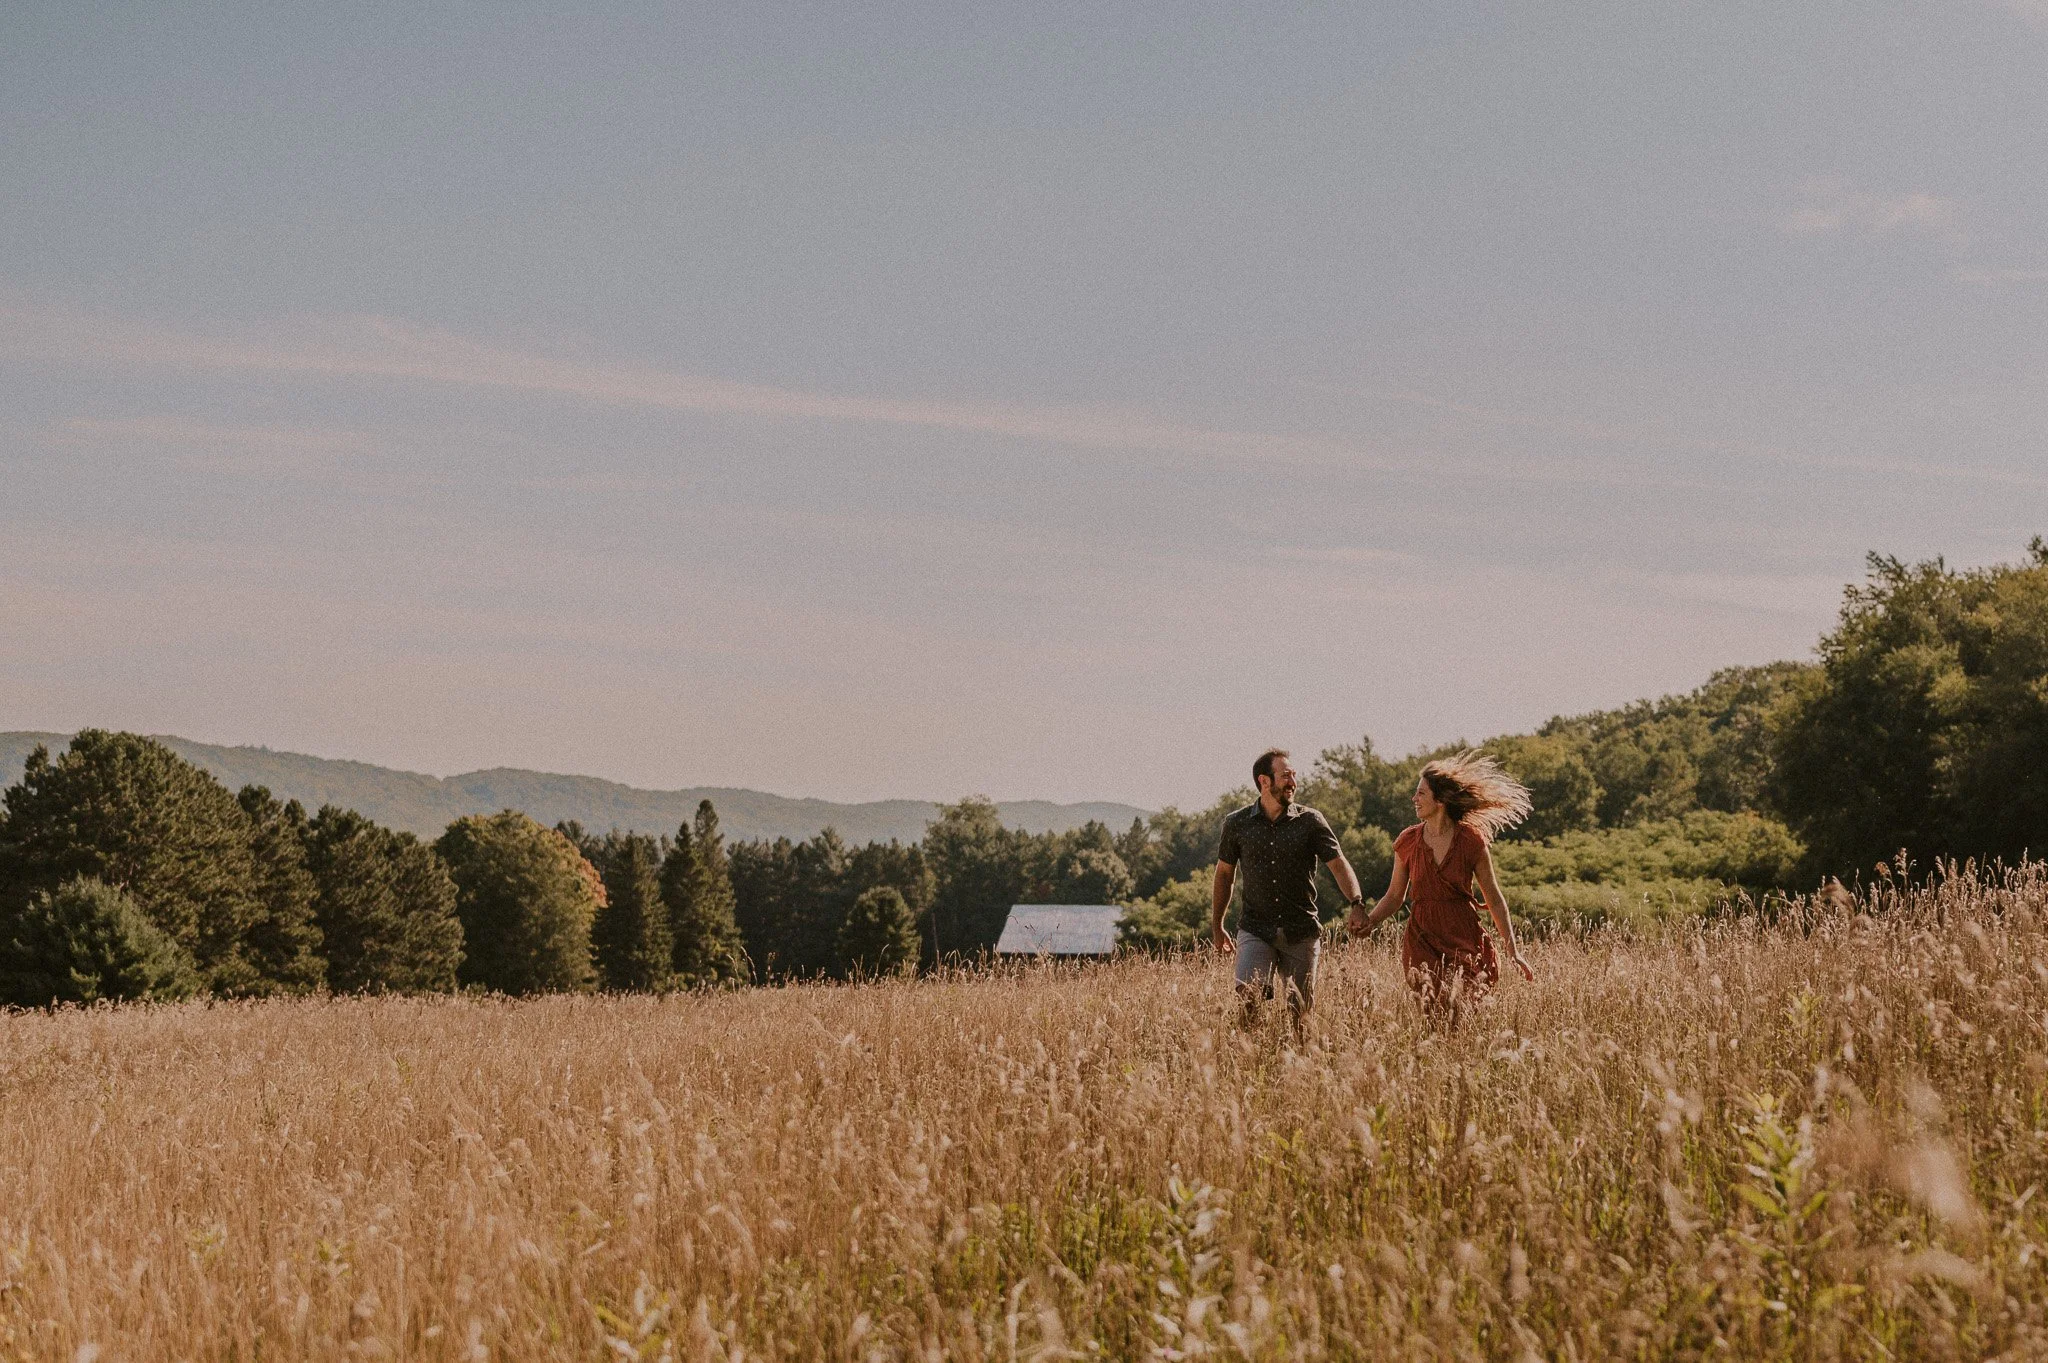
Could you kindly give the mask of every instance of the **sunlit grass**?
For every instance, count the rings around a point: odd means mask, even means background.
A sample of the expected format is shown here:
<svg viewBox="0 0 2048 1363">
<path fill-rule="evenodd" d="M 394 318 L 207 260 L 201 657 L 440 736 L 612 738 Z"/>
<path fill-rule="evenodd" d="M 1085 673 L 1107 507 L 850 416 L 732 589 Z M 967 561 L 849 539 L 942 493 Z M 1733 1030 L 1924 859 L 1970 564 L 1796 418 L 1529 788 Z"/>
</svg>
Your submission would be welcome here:
<svg viewBox="0 0 2048 1363">
<path fill-rule="evenodd" d="M 688 998 L 303 1001 L 0 1017 L 0 1355 L 47 1359 L 296 1358 L 1180 1357 L 2038 1356 L 2048 1348 L 2048 1063 L 2048 878 L 2037 868 L 1799 914 L 1537 944 L 1538 985 L 1509 984 L 1455 1034 L 1430 1033 L 1408 1001 L 1388 942 L 1332 953 L 1308 1041 L 1230 1026 L 1228 973 L 1203 958 Z"/>
</svg>

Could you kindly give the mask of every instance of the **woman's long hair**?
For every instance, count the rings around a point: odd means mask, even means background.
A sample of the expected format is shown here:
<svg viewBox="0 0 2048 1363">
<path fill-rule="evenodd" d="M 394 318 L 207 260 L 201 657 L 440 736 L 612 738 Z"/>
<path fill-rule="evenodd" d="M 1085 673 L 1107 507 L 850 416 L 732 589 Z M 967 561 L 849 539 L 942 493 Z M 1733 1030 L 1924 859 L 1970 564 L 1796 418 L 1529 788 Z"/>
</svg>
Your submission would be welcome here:
<svg viewBox="0 0 2048 1363">
<path fill-rule="evenodd" d="M 1424 766 L 1420 775 L 1454 822 L 1474 828 L 1488 841 L 1522 821 L 1533 810 L 1529 790 L 1502 769 L 1495 759 L 1477 750 L 1468 749 L 1449 757 L 1433 760 Z"/>
</svg>

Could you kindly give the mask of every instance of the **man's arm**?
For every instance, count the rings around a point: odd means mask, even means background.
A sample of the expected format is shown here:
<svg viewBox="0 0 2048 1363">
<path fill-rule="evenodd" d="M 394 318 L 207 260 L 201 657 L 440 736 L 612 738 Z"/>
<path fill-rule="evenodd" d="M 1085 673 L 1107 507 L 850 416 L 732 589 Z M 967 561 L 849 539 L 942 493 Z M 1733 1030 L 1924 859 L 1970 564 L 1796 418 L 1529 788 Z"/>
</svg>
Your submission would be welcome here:
<svg viewBox="0 0 2048 1363">
<path fill-rule="evenodd" d="M 1231 898 L 1235 868 L 1233 863 L 1218 861 L 1215 872 L 1212 887 L 1212 906 L 1210 920 L 1211 941 L 1217 949 L 1228 952 L 1235 952 L 1235 942 L 1224 930 L 1223 921 Z"/>
<path fill-rule="evenodd" d="M 1326 863 L 1348 905 L 1358 907 L 1363 895 L 1360 883 L 1352 866 L 1341 852 Z"/>
</svg>

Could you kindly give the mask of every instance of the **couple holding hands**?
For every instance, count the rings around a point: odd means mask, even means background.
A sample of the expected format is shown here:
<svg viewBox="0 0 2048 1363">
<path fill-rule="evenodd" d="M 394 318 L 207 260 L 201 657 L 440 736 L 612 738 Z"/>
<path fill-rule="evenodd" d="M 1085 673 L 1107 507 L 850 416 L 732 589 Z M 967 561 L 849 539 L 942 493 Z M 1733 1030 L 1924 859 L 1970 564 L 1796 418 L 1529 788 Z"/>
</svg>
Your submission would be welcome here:
<svg viewBox="0 0 2048 1363">
<path fill-rule="evenodd" d="M 1482 996 L 1499 981 L 1499 961 L 1476 911 L 1485 904 L 1512 964 L 1529 980 L 1534 974 L 1520 954 L 1488 849 L 1489 840 L 1530 813 L 1529 792 L 1488 757 L 1469 751 L 1424 765 L 1412 797 L 1419 822 L 1403 831 L 1394 844 L 1395 862 L 1388 888 L 1369 913 L 1358 880 L 1327 819 L 1317 810 L 1294 802 L 1297 778 L 1283 749 L 1269 749 L 1252 766 L 1259 799 L 1224 818 L 1212 892 L 1211 937 L 1217 949 L 1235 954 L 1237 990 L 1248 1018 L 1271 987 L 1284 988 L 1297 1030 L 1313 1003 L 1320 939 L 1315 880 L 1317 865 L 1327 865 L 1350 906 L 1345 926 L 1355 935 L 1366 935 L 1409 900 L 1412 908 L 1402 938 L 1403 967 L 1426 1012 L 1454 1022 L 1462 1004 Z M 1240 927 L 1234 939 L 1222 925 L 1238 876 L 1244 893 Z"/>
</svg>

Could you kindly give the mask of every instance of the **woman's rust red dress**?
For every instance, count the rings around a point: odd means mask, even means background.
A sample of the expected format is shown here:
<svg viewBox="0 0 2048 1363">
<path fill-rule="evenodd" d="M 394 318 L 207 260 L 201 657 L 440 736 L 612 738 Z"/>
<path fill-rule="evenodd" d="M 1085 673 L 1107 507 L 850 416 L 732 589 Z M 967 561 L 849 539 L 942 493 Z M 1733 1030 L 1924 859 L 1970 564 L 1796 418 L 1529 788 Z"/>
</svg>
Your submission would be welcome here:
<svg viewBox="0 0 2048 1363">
<path fill-rule="evenodd" d="M 1447 995 L 1455 985 L 1466 999 L 1485 994 L 1498 982 L 1499 970 L 1493 946 L 1481 923 L 1477 907 L 1484 901 L 1474 891 L 1475 873 L 1486 842 L 1477 831 L 1461 823 L 1455 826 L 1453 841 L 1441 863 L 1431 854 L 1420 823 L 1405 829 L 1395 841 L 1394 853 L 1408 871 L 1411 911 L 1402 940 L 1402 959 L 1411 987 L 1426 997 Z"/>
</svg>

